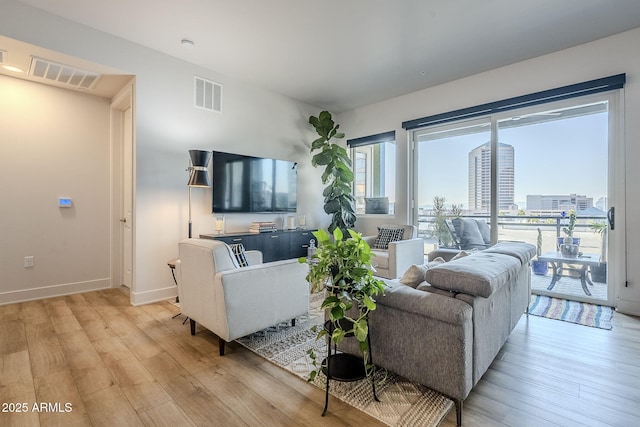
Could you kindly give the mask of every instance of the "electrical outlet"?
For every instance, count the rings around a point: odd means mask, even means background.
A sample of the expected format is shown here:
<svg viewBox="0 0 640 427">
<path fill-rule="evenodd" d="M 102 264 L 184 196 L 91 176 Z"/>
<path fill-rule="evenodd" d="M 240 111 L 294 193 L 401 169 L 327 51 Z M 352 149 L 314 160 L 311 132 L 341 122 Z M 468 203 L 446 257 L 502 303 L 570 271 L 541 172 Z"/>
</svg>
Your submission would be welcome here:
<svg viewBox="0 0 640 427">
<path fill-rule="evenodd" d="M 26 256 L 24 259 L 24 266 L 25 268 L 29 268 L 34 266 L 34 257 L 32 256 Z"/>
</svg>

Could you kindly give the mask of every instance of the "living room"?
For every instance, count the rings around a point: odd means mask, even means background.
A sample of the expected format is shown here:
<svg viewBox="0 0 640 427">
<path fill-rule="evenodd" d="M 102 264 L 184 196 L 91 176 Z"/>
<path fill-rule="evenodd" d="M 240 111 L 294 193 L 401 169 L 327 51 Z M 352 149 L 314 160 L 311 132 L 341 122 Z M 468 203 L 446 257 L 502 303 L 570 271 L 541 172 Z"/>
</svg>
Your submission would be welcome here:
<svg viewBox="0 0 640 427">
<path fill-rule="evenodd" d="M 187 236 L 188 208 L 187 176 L 188 149 L 220 150 L 297 161 L 299 184 L 298 211 L 306 216 L 308 227 L 326 227 L 328 219 L 322 210 L 320 173 L 310 165 L 309 146 L 314 137 L 306 119 L 321 110 L 316 106 L 303 103 L 221 72 L 208 69 L 11 0 L 0 5 L 0 36 L 28 44 L 135 78 L 135 142 L 133 274 L 130 291 L 130 303 L 135 306 L 175 297 L 176 289 L 165 261 L 177 257 L 177 242 Z M 8 209 L 3 211 L 2 280 L 0 284 L 0 304 L 119 286 L 113 267 L 118 261 L 111 249 L 112 230 L 119 224 L 120 213 L 112 211 L 111 175 L 110 100 L 71 94 L 2 75 L 0 79 L 2 128 L 9 136 L 0 147 L 3 166 L 3 188 Z M 640 172 L 633 165 L 640 155 L 636 141 L 640 136 L 640 124 L 632 118 L 640 114 L 639 58 L 633 54 L 640 38 L 639 28 L 618 34 L 509 65 L 487 66 L 487 71 L 338 113 L 334 116 L 349 139 L 395 130 L 399 166 L 408 160 L 407 131 L 401 127 L 403 121 L 625 72 L 628 79 L 624 89 L 625 182 L 626 213 L 619 219 L 626 229 L 625 253 L 628 260 L 638 259 L 640 231 L 633 217 L 640 208 L 640 192 L 631 184 L 638 181 Z M 193 75 L 202 76 L 223 85 L 224 102 L 222 114 L 193 109 Z M 627 313 L 640 315 L 640 266 L 628 261 L 625 280 L 615 285 L 619 309 Z M 194 235 L 211 232 L 215 226 L 211 208 L 211 192 L 195 189 L 191 192 Z M 404 223 L 409 217 L 408 168 L 398 166 L 396 179 L 398 198 L 393 222 Z M 241 214 L 226 216 L 226 228 L 230 231 L 245 231 L 256 216 Z M 359 217 L 356 228 L 365 234 L 375 234 L 376 226 L 390 218 Z M 71 198 L 73 206 L 70 210 L 57 206 L 60 198 Z M 260 219 L 282 223 L 282 215 L 260 215 Z M 24 268 L 23 258 L 33 256 L 34 268 Z M 23 110 L 16 109 L 16 99 L 30 100 Z M 66 153 L 65 141 L 75 133 L 74 143 Z M 76 126 L 68 117 L 83 117 L 82 126 Z M 96 145 L 82 152 L 83 142 L 94 141 Z M 50 117 L 53 127 L 43 129 L 47 122 L 40 117 Z M 56 105 L 56 114 L 49 113 L 48 105 Z M 37 119 L 39 128 L 30 126 Z M 30 109 L 40 103 L 41 110 Z M 74 222 L 82 227 L 67 227 Z M 4 96 L 11 91 L 16 97 Z"/>
</svg>

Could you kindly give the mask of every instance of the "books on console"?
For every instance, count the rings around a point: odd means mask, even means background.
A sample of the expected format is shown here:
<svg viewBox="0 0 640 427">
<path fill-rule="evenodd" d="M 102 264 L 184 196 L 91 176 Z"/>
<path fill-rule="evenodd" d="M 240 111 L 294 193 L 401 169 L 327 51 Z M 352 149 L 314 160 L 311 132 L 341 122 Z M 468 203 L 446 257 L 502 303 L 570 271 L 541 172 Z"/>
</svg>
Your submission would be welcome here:
<svg viewBox="0 0 640 427">
<path fill-rule="evenodd" d="M 250 226 L 249 230 L 252 234 L 253 233 L 272 232 L 277 231 L 276 223 L 272 222 L 252 222 L 251 226 Z"/>
</svg>

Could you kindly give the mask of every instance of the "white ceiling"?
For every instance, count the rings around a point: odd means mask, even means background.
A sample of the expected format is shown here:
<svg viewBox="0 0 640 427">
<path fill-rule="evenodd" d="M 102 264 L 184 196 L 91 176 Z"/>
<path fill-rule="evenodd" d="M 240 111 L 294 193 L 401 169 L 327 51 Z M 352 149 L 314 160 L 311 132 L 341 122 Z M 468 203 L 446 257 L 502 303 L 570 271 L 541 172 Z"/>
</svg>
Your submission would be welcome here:
<svg viewBox="0 0 640 427">
<path fill-rule="evenodd" d="M 601 38 L 640 26 L 640 0 L 243 0 L 20 0 L 24 3 L 185 60 L 223 74 L 249 82 L 321 108 L 340 112 Z M 194 40 L 195 47 L 187 50 L 179 41 L 184 38 Z"/>
</svg>

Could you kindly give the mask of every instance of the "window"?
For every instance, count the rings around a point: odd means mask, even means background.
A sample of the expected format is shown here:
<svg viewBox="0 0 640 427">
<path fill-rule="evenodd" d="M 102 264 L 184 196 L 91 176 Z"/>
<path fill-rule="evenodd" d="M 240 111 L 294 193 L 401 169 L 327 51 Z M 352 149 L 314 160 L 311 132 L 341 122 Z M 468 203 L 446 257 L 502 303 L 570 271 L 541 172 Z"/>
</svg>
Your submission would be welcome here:
<svg viewBox="0 0 640 427">
<path fill-rule="evenodd" d="M 395 131 L 350 140 L 346 143 L 351 149 L 351 157 L 353 162 L 354 176 L 353 190 L 356 201 L 355 211 L 357 215 L 368 214 L 386 214 L 393 215 L 395 211 L 395 174 L 396 158 Z"/>
</svg>

